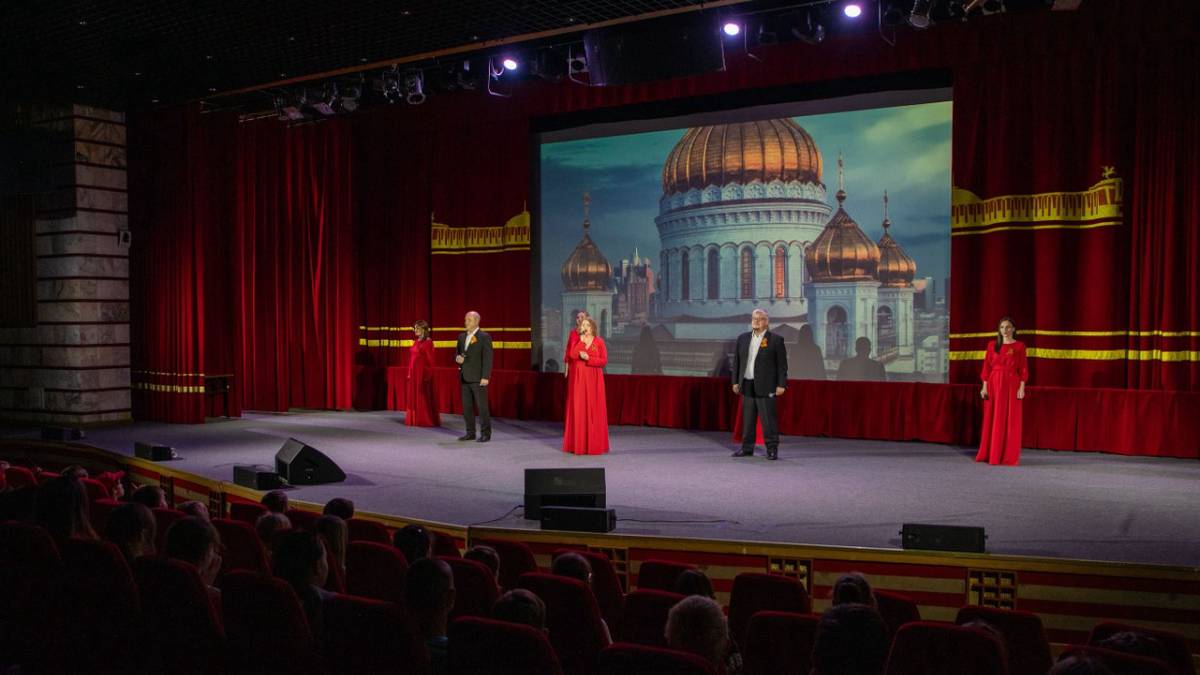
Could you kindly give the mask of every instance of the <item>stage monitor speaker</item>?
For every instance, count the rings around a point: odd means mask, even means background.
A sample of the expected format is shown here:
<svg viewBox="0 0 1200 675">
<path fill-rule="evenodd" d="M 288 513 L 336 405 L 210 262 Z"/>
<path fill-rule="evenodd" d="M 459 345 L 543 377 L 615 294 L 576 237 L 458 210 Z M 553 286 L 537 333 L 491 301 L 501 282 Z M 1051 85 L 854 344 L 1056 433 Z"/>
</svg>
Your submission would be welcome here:
<svg viewBox="0 0 1200 675">
<path fill-rule="evenodd" d="M 955 526 L 905 523 L 901 526 L 902 548 L 962 552 L 985 553 L 985 531 L 983 527 L 965 526 Z"/>
<path fill-rule="evenodd" d="M 584 43 L 590 84 L 594 86 L 622 85 L 655 81 L 696 74 L 724 70 L 723 40 L 719 16 L 712 12 L 697 12 L 684 16 L 675 16 L 590 30 L 584 33 Z"/>
<path fill-rule="evenodd" d="M 329 457 L 312 447 L 290 437 L 276 454 L 275 461 L 275 470 L 284 480 L 293 485 L 308 485 L 345 481 L 346 475 Z"/>
<path fill-rule="evenodd" d="M 41 439 L 45 440 L 66 441 L 79 440 L 85 437 L 84 431 L 80 428 L 66 427 L 41 427 Z"/>
<path fill-rule="evenodd" d="M 605 477 L 603 468 L 548 469 L 526 468 L 525 473 L 524 500 L 524 518 L 532 520 L 540 520 L 542 506 L 556 506 L 602 508 L 606 505 Z"/>
<path fill-rule="evenodd" d="M 543 506 L 540 510 L 540 522 L 542 530 L 554 530 L 604 533 L 611 532 L 616 526 L 615 509 L 551 506 Z"/>
<path fill-rule="evenodd" d="M 155 461 L 165 461 L 175 459 L 176 455 L 172 447 L 163 445 L 141 442 L 139 441 L 134 443 L 134 449 L 135 457 Z"/>
<path fill-rule="evenodd" d="M 272 470 L 272 467 L 265 465 L 235 465 L 233 469 L 234 482 L 238 485 L 257 490 L 270 490 L 282 487 L 283 483 L 278 473 Z"/>
</svg>

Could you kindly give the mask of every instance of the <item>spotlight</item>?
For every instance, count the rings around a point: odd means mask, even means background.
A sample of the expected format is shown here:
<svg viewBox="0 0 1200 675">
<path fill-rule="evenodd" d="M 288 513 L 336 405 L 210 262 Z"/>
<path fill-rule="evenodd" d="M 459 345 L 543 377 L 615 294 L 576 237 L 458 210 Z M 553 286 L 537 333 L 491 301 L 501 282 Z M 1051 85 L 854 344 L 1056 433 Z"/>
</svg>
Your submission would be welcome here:
<svg viewBox="0 0 1200 675">
<path fill-rule="evenodd" d="M 730 21 L 723 24 L 722 30 L 726 35 L 731 37 L 739 35 L 741 31 L 741 26 L 737 23 Z"/>
<path fill-rule="evenodd" d="M 884 7 L 881 21 L 884 26 L 895 27 L 905 23 L 906 16 L 899 0 L 895 0 L 884 5 Z"/>
<path fill-rule="evenodd" d="M 568 70 L 569 74 L 574 75 L 582 74 L 588 72 L 588 66 L 586 56 L 583 52 L 572 52 L 568 58 Z"/>
<path fill-rule="evenodd" d="M 857 3 L 847 3 L 843 9 L 843 13 L 850 18 L 858 18 L 862 13 L 862 7 Z"/>
<path fill-rule="evenodd" d="M 383 75 L 383 95 L 386 102 L 390 104 L 394 104 L 399 102 L 404 99 L 401 90 L 400 75 L 398 71 L 398 66 L 393 66 L 392 70 L 386 71 Z"/>
<path fill-rule="evenodd" d="M 425 102 L 426 96 L 423 91 L 424 87 L 424 78 L 421 70 L 414 70 L 405 74 L 405 100 L 410 105 L 419 105 Z"/>
<path fill-rule="evenodd" d="M 518 68 L 519 64 L 514 58 L 506 57 L 502 60 L 502 64 L 505 70 L 510 71 L 514 71 Z"/>
<path fill-rule="evenodd" d="M 932 8 L 932 0 L 914 0 L 912 8 L 908 18 L 908 23 L 915 28 L 923 29 L 928 28 L 931 22 L 930 15 Z"/>
<path fill-rule="evenodd" d="M 795 24 L 789 30 L 795 38 L 803 42 L 814 45 L 819 44 L 825 39 L 826 34 L 825 27 L 815 18 L 812 10 L 809 10 L 802 21 Z"/>
<path fill-rule="evenodd" d="M 323 116 L 333 116 L 336 112 L 335 108 L 339 99 L 337 87 L 336 83 L 331 85 L 331 89 L 326 89 L 321 99 L 312 104 L 312 108 L 317 112 Z"/>
</svg>

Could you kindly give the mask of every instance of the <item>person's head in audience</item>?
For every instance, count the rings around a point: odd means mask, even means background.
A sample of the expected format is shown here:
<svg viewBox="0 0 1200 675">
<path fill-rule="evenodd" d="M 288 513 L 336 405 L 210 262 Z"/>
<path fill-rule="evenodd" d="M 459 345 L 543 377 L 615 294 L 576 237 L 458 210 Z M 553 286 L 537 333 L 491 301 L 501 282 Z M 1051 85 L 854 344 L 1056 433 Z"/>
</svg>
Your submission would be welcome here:
<svg viewBox="0 0 1200 675">
<path fill-rule="evenodd" d="M 220 553 L 220 540 L 218 532 L 208 520 L 195 516 L 190 516 L 178 520 L 169 526 L 165 535 L 165 556 L 191 564 L 196 568 L 203 582 L 208 586 L 213 585 L 220 569 L 222 559 Z"/>
<path fill-rule="evenodd" d="M 463 554 L 464 559 L 472 560 L 483 564 L 489 568 L 493 575 L 498 581 L 499 577 L 500 558 L 497 552 L 493 547 L 485 545 L 476 545 Z"/>
<path fill-rule="evenodd" d="M 324 515 L 314 520 L 314 530 L 322 539 L 332 558 L 343 572 L 346 566 L 346 554 L 348 543 L 348 529 L 346 523 L 342 518 L 332 515 Z"/>
<path fill-rule="evenodd" d="M 851 604 L 860 604 L 875 607 L 876 603 L 870 584 L 862 574 L 857 572 L 851 572 L 841 575 L 835 582 L 831 591 L 832 605 Z"/>
<path fill-rule="evenodd" d="M 1083 655 L 1071 655 L 1061 659 L 1048 671 L 1048 675 L 1115 675 L 1112 671 L 1101 662 L 1089 656 Z"/>
<path fill-rule="evenodd" d="M 682 572 L 677 578 L 674 587 L 674 592 L 687 596 L 700 596 L 715 599 L 715 594 L 710 579 L 704 572 L 694 569 L 690 569 Z"/>
<path fill-rule="evenodd" d="M 287 493 L 281 490 L 274 490 L 266 493 L 262 498 L 261 503 L 271 512 L 284 514 L 288 509 L 288 497 Z"/>
<path fill-rule="evenodd" d="M 259 515 L 255 523 L 255 528 L 261 542 L 268 551 L 272 550 L 275 538 L 285 531 L 289 531 L 293 528 L 290 521 L 285 514 L 268 511 Z"/>
<path fill-rule="evenodd" d="M 1161 642 L 1153 637 L 1136 631 L 1125 631 L 1115 633 L 1095 644 L 1095 646 L 1123 653 L 1166 661 L 1168 660 L 1168 656 Z"/>
<path fill-rule="evenodd" d="M 206 521 L 210 521 L 210 513 L 206 504 L 200 501 L 192 500 L 180 504 L 176 509 L 190 516 L 196 517 Z"/>
<path fill-rule="evenodd" d="M 393 536 L 393 544 L 404 556 L 410 566 L 418 560 L 430 557 L 432 550 L 432 537 L 425 528 L 417 524 L 410 524 L 396 531 Z"/>
<path fill-rule="evenodd" d="M 127 502 L 142 504 L 151 509 L 158 508 L 166 508 L 167 504 L 165 492 L 160 486 L 152 485 L 145 485 L 138 488 L 131 493 L 128 498 Z"/>
<path fill-rule="evenodd" d="M 113 509 L 108 518 L 105 531 L 105 539 L 117 545 L 127 561 L 131 562 L 140 556 L 154 556 L 157 531 L 156 520 L 151 510 L 141 503 L 126 502 Z"/>
<path fill-rule="evenodd" d="M 316 635 L 321 632 L 322 597 L 320 588 L 325 584 L 329 571 L 324 544 L 319 536 L 312 532 L 300 530 L 290 530 L 277 533 L 272 546 L 271 564 L 274 575 L 285 581 L 293 588 L 300 600 L 311 628 Z"/>
<path fill-rule="evenodd" d="M 125 494 L 124 481 L 125 475 L 125 471 L 110 471 L 98 474 L 94 477 L 108 488 L 111 498 L 115 500 L 119 500 L 123 498 Z"/>
<path fill-rule="evenodd" d="M 89 471 L 80 465 L 74 464 L 76 465 L 71 465 L 63 469 L 60 474 L 64 476 L 72 476 L 80 479 L 89 477 Z"/>
<path fill-rule="evenodd" d="M 722 668 L 729 645 L 726 619 L 719 605 L 712 599 L 697 595 L 684 598 L 669 610 L 665 631 L 668 647 L 698 655 L 717 669 Z"/>
<path fill-rule="evenodd" d="M 986 634 L 995 639 L 999 645 L 1006 661 L 1008 649 L 1007 641 L 1003 633 L 993 625 L 982 619 L 975 619 L 961 625 L 966 628 L 971 628 Z"/>
<path fill-rule="evenodd" d="M 818 624 L 812 655 L 813 670 L 811 675 L 880 675 L 885 668 L 890 642 L 887 628 L 876 608 L 860 604 L 843 604 L 831 607 L 823 614 Z"/>
<path fill-rule="evenodd" d="M 546 631 L 545 619 L 546 611 L 545 603 L 535 594 L 525 589 L 515 589 L 505 593 L 497 600 L 492 609 L 492 619 L 527 625 L 539 630 Z"/>
<path fill-rule="evenodd" d="M 324 507 L 323 511 L 324 515 L 333 515 L 347 521 L 353 518 L 355 513 L 355 506 L 353 501 L 349 499 L 339 497 L 331 499 Z"/>
<path fill-rule="evenodd" d="M 62 476 L 50 480 L 38 487 L 34 503 L 34 523 L 43 526 L 56 541 L 63 541 L 71 538 L 90 539 L 94 540 L 98 538 L 90 523 L 88 512 L 88 501 L 85 489 L 80 480 L 69 476 Z"/>
<path fill-rule="evenodd" d="M 552 574 L 579 580 L 590 588 L 592 584 L 592 572 L 591 565 L 585 557 L 577 553 L 567 551 L 553 560 L 551 570 Z"/>
<path fill-rule="evenodd" d="M 427 639 L 445 636 L 448 617 L 455 600 L 455 589 L 452 571 L 447 563 L 441 560 L 425 557 L 417 560 L 409 566 L 406 577 L 406 586 L 405 597 L 406 605 Z"/>
</svg>

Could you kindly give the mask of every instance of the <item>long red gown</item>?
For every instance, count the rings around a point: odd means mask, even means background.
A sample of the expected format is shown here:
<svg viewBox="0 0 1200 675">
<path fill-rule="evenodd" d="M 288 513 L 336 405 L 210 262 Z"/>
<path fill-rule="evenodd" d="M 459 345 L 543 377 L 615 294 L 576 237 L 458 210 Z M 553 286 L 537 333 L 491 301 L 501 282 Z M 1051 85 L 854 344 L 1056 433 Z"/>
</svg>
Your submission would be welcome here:
<svg viewBox="0 0 1200 675">
<path fill-rule="evenodd" d="M 429 339 L 416 340 L 410 351 L 408 379 L 406 383 L 406 395 L 405 424 L 409 426 L 433 427 L 440 426 L 440 417 L 434 402 L 432 374 L 433 360 L 433 341 Z"/>
<path fill-rule="evenodd" d="M 564 355 L 564 362 L 568 368 L 566 414 L 562 451 L 569 453 L 592 455 L 608 453 L 609 447 L 606 396 L 602 367 L 607 363 L 607 348 L 602 338 L 596 337 L 589 348 L 580 340 Z M 585 361 L 579 358 L 579 352 L 586 349 L 589 359 Z"/>
<path fill-rule="evenodd" d="M 1017 398 L 1017 392 L 1020 384 L 1028 379 L 1026 349 L 1023 343 L 1015 341 L 1010 344 L 1002 344 L 1000 353 L 995 352 L 995 343 L 989 343 L 981 373 L 981 379 L 987 383 L 987 399 L 984 404 L 984 415 L 980 447 L 976 457 L 977 462 L 988 462 L 993 465 L 1018 465 L 1022 436 L 1022 400 Z"/>
</svg>

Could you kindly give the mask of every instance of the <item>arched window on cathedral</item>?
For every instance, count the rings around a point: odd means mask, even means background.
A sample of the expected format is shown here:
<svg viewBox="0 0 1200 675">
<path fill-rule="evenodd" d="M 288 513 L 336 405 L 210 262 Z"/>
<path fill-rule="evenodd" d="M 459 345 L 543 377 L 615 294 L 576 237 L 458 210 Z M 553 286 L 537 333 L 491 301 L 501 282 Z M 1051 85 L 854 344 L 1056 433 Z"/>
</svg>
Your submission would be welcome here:
<svg viewBox="0 0 1200 675">
<path fill-rule="evenodd" d="M 671 300 L 670 276 L 669 253 L 664 250 L 661 254 L 661 267 L 662 273 L 660 277 L 660 282 L 664 296 L 667 300 Z"/>
<path fill-rule="evenodd" d="M 709 250 L 707 257 L 707 298 L 711 300 L 719 299 L 720 295 L 720 276 L 719 253 L 718 249 L 714 248 Z"/>
<path fill-rule="evenodd" d="M 880 306 L 877 310 L 877 337 L 876 342 L 877 358 L 882 361 L 886 361 L 896 354 L 898 347 L 897 333 L 892 310 L 886 306 Z"/>
<path fill-rule="evenodd" d="M 690 299 L 690 259 L 689 252 L 685 250 L 681 255 L 681 300 L 685 301 Z"/>
<path fill-rule="evenodd" d="M 774 257 L 774 298 L 784 298 L 787 294 L 787 249 L 782 245 L 776 246 Z"/>
<path fill-rule="evenodd" d="M 609 325 L 609 313 L 608 309 L 601 309 L 600 333 L 602 337 L 606 337 L 610 334 Z"/>
<path fill-rule="evenodd" d="M 825 354 L 826 358 L 842 360 L 848 357 L 849 333 L 846 310 L 839 306 L 833 306 L 828 310 L 826 318 Z"/>
<path fill-rule="evenodd" d="M 750 246 L 742 249 L 740 256 L 740 298 L 747 299 L 754 298 L 754 255 Z"/>
</svg>

